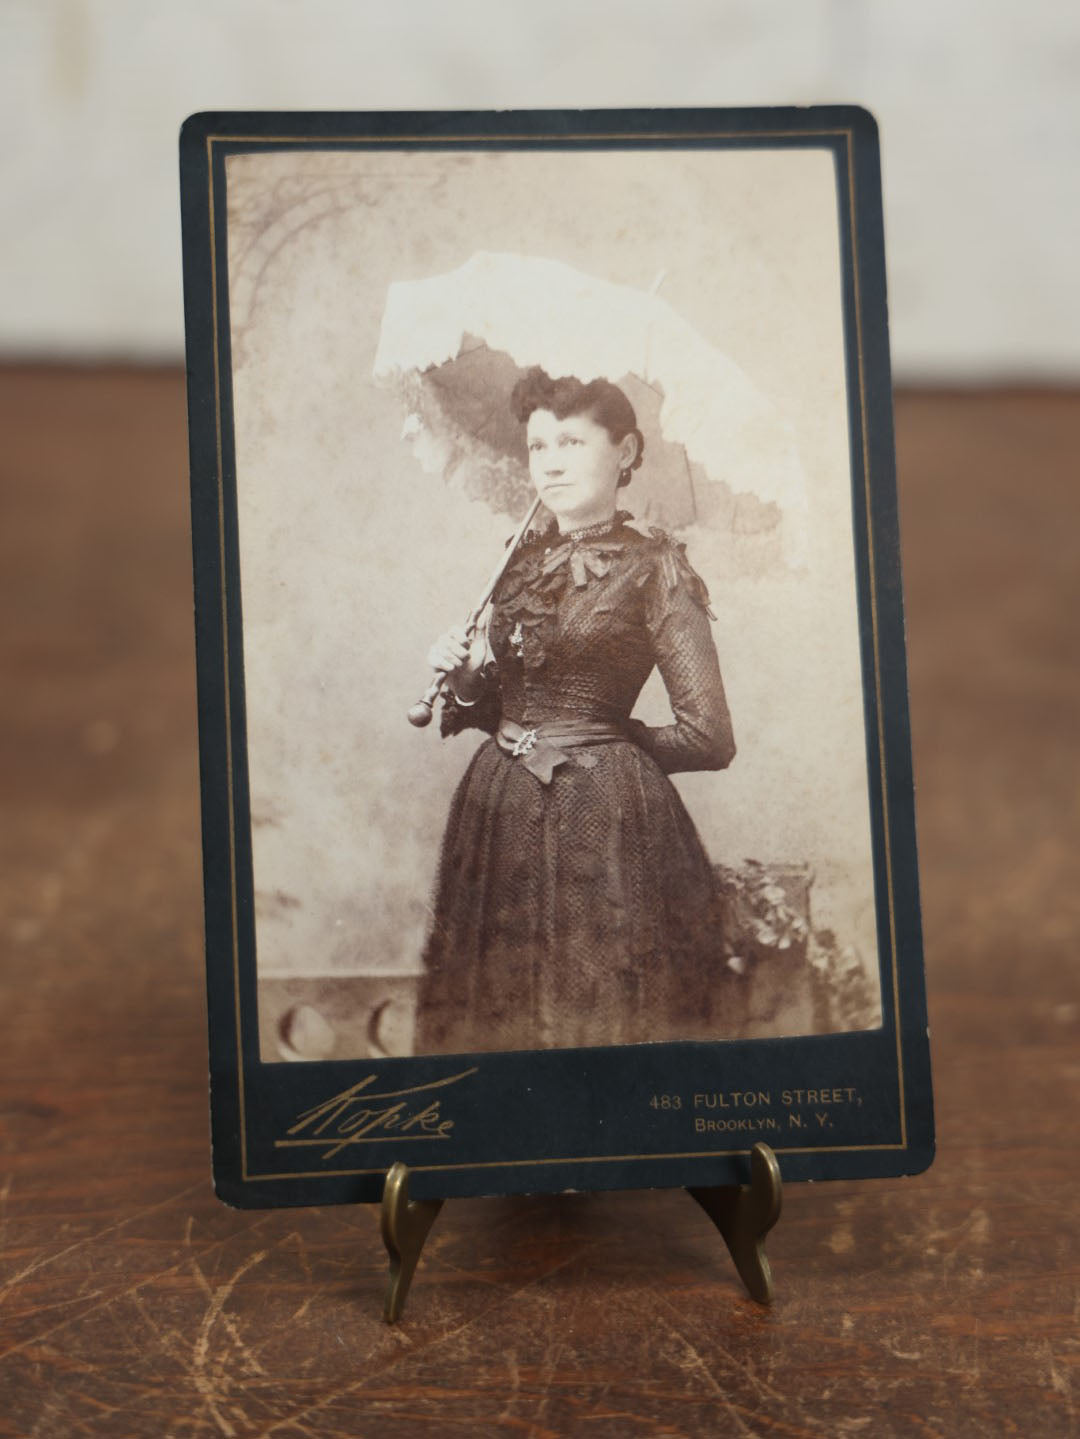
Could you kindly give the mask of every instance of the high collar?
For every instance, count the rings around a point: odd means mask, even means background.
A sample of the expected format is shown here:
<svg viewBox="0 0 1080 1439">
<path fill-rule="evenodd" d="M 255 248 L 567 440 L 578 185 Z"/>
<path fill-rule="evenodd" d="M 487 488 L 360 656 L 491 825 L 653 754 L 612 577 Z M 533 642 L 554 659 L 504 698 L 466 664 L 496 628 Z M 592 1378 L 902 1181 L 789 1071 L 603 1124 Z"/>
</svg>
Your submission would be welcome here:
<svg viewBox="0 0 1080 1439">
<path fill-rule="evenodd" d="M 561 532 L 557 530 L 549 536 L 551 541 L 576 543 L 597 540 L 605 537 L 632 517 L 630 513 L 624 510 L 616 510 L 610 518 L 585 526 Z"/>
</svg>

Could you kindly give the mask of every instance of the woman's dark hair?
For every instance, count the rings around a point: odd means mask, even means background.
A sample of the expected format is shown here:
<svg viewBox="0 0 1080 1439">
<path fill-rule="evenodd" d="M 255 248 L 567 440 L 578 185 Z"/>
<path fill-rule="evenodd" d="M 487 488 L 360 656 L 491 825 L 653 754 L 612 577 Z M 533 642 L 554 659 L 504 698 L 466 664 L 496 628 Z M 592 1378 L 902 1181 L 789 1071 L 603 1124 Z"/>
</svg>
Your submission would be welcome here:
<svg viewBox="0 0 1080 1439">
<path fill-rule="evenodd" d="M 618 444 L 630 433 L 636 438 L 636 454 L 629 466 L 620 473 L 619 487 L 628 484 L 633 470 L 642 465 L 644 438 L 638 426 L 633 406 L 620 388 L 606 379 L 599 378 L 586 383 L 573 376 L 552 378 L 540 367 L 532 367 L 515 385 L 510 398 L 510 410 L 522 424 L 526 424 L 533 411 L 540 409 L 549 411 L 560 420 L 585 413 L 606 429 L 614 444 Z"/>
</svg>

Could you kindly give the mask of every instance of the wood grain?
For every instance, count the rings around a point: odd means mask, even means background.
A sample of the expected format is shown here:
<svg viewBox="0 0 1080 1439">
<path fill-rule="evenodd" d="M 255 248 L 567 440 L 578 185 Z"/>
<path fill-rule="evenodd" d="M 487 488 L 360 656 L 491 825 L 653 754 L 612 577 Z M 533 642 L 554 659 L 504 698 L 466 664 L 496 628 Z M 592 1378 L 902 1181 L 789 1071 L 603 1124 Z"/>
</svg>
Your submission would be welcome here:
<svg viewBox="0 0 1080 1439">
<path fill-rule="evenodd" d="M 914 1180 L 790 1188 L 770 1249 L 779 1297 L 768 1313 L 744 1299 L 719 1239 L 691 1200 L 677 1192 L 448 1203 L 436 1224 L 401 1327 L 380 1322 L 384 1263 L 373 1209 L 233 1213 L 212 1197 L 209 1175 L 193 662 L 182 377 L 174 372 L 0 371 L 4 703 L 0 709 L 4 1060 L 0 1074 L 0 1435 L 125 1436 L 672 1435 L 1067 1435 L 1078 1431 L 1077 1094 L 1080 1077 L 1080 769 L 1079 396 L 1071 394 L 907 394 L 899 402 L 901 493 L 939 1152 L 931 1173 Z"/>
</svg>

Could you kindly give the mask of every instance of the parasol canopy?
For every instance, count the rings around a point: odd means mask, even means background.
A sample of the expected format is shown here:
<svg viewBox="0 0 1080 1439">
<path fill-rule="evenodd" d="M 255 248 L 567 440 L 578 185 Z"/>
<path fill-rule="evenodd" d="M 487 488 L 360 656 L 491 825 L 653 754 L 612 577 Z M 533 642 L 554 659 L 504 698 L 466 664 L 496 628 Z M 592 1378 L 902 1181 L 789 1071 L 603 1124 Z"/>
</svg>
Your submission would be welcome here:
<svg viewBox="0 0 1080 1439">
<path fill-rule="evenodd" d="M 560 262 L 532 256 L 480 252 L 455 271 L 389 286 L 373 377 L 399 390 L 408 412 L 405 428 L 425 466 L 460 480 L 469 494 L 519 517 L 532 497 L 523 430 L 509 410 L 510 391 L 526 369 L 538 365 L 553 377 L 572 375 L 586 382 L 602 376 L 623 388 L 635 409 L 645 439 L 644 460 L 626 495 L 628 505 L 641 520 L 674 529 L 725 524 L 765 530 L 781 524 L 787 559 L 799 561 L 803 547 L 807 501 L 803 471 L 790 426 L 743 370 L 701 335 L 657 293 L 660 279 L 649 292 L 595 278 Z"/>
</svg>

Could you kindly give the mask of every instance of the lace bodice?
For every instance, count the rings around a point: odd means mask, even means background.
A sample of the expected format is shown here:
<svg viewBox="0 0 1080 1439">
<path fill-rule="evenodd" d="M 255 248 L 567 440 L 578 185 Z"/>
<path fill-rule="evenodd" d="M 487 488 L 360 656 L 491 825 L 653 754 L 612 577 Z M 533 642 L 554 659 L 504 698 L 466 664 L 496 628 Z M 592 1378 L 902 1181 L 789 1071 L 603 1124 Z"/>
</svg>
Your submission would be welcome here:
<svg viewBox="0 0 1080 1439">
<path fill-rule="evenodd" d="M 463 707 L 449 695 L 441 718 L 444 735 L 475 725 L 492 733 L 503 716 L 527 727 L 574 717 L 615 722 L 667 772 L 724 768 L 735 754 L 731 725 L 710 625 L 707 590 L 686 559 L 683 547 L 662 531 L 640 532 L 625 522 L 631 517 L 620 511 L 606 533 L 589 533 L 577 539 L 552 532 L 531 535 L 522 543 L 494 593 L 489 631 L 492 660 L 485 673 L 485 688 L 475 705 Z M 629 716 L 654 665 L 658 666 L 672 706 L 674 724 L 650 729 Z"/>
</svg>

